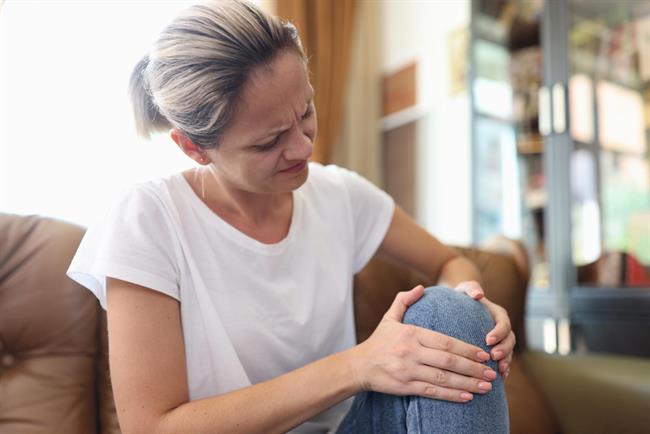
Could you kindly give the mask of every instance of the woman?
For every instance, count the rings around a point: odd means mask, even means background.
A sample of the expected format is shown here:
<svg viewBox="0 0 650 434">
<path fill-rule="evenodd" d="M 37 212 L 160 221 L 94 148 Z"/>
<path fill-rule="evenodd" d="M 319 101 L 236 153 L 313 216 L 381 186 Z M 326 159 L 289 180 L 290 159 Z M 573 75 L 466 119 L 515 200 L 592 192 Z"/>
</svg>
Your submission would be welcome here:
<svg viewBox="0 0 650 434">
<path fill-rule="evenodd" d="M 139 132 L 168 131 L 181 150 L 200 165 L 197 169 L 132 187 L 101 224 L 89 228 L 70 267 L 69 275 L 93 291 L 107 310 L 111 375 L 122 433 L 224 433 L 319 432 L 446 432 L 507 431 L 507 413 L 500 372 L 506 376 L 515 340 L 505 311 L 484 298 L 476 268 L 413 223 L 388 195 L 354 173 L 340 168 L 308 163 L 317 127 L 307 62 L 294 27 L 243 1 L 222 1 L 189 8 L 164 30 L 150 53 L 136 67 L 130 84 Z M 352 278 L 375 253 L 396 260 L 468 295 L 443 288 L 415 288 L 399 294 L 371 338 L 355 346 L 352 299 Z"/>
</svg>

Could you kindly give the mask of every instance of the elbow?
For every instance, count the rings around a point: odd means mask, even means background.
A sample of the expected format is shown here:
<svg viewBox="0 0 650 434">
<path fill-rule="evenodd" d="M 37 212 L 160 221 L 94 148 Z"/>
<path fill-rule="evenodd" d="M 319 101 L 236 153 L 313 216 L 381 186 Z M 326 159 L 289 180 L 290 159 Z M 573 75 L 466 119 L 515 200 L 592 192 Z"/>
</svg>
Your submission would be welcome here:
<svg viewBox="0 0 650 434">
<path fill-rule="evenodd" d="M 446 252 L 445 256 L 438 262 L 437 266 L 428 277 L 435 284 L 444 284 L 448 273 L 449 273 L 450 269 L 454 268 L 457 261 L 465 258 L 456 250 L 450 248 L 448 253 Z"/>
<path fill-rule="evenodd" d="M 121 414 L 118 418 L 120 429 L 122 434 L 171 434 L 180 433 L 181 431 L 174 429 L 168 421 L 168 412 L 161 415 L 143 414 L 144 412 L 133 411 L 131 415 Z M 182 434 L 187 434 L 184 430 Z"/>
<path fill-rule="evenodd" d="M 461 255 L 455 255 L 444 262 L 441 267 L 437 281 L 440 284 L 451 287 L 455 287 L 459 282 L 474 281 L 480 285 L 482 280 L 480 271 L 476 265 L 469 259 Z"/>
<path fill-rule="evenodd" d="M 184 423 L 179 422 L 187 419 L 181 414 L 185 411 L 178 412 L 179 407 L 185 408 L 185 402 L 156 416 L 150 426 L 152 428 L 145 433 L 160 434 L 190 434 L 197 431 L 190 430 L 190 428 Z"/>
<path fill-rule="evenodd" d="M 186 425 L 182 421 L 188 418 L 184 417 L 187 400 L 179 400 L 173 403 L 159 402 L 149 396 L 132 400 L 125 405 L 119 399 L 115 399 L 118 424 L 122 434 L 192 434 Z"/>
</svg>

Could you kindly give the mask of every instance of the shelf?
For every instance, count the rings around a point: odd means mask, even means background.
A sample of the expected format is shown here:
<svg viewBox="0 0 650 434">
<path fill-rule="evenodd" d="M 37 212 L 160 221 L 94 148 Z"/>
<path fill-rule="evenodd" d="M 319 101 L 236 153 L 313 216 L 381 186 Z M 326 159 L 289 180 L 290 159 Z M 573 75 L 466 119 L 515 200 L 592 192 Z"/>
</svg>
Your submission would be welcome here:
<svg viewBox="0 0 650 434">
<path fill-rule="evenodd" d="M 569 292 L 573 313 L 587 316 L 599 313 L 607 314 L 625 319 L 630 314 L 650 322 L 650 288 L 627 287 L 614 288 L 579 286 L 571 288 Z"/>
<path fill-rule="evenodd" d="M 426 116 L 430 112 L 430 108 L 428 106 L 420 105 L 416 105 L 399 111 L 386 116 L 380 119 L 380 131 L 389 131 L 412 122 L 418 121 Z"/>
<path fill-rule="evenodd" d="M 518 4 L 511 3 L 510 6 L 514 6 L 514 10 L 506 7 L 502 4 L 495 2 L 492 6 L 484 9 L 476 8 L 474 18 L 474 37 L 498 44 L 513 52 L 531 47 L 540 45 L 541 25 L 538 18 L 540 11 L 535 11 L 535 6 L 530 4 Z"/>
<path fill-rule="evenodd" d="M 536 155 L 543 155 L 544 145 L 543 140 L 538 141 L 529 141 L 523 142 L 517 141 L 517 148 L 518 154 L 523 156 Z"/>
<path fill-rule="evenodd" d="M 492 114 L 479 111 L 474 108 L 474 115 L 479 118 L 485 119 L 491 121 L 509 125 L 514 127 L 514 119 L 510 118 L 499 117 Z"/>
<path fill-rule="evenodd" d="M 584 74 L 591 78 L 598 77 L 598 81 L 606 81 L 629 90 L 641 93 L 647 85 L 638 75 L 630 75 L 625 78 L 616 75 L 616 73 L 601 66 L 603 63 L 598 56 L 585 50 L 580 50 L 573 47 L 571 50 L 571 75 Z"/>
</svg>

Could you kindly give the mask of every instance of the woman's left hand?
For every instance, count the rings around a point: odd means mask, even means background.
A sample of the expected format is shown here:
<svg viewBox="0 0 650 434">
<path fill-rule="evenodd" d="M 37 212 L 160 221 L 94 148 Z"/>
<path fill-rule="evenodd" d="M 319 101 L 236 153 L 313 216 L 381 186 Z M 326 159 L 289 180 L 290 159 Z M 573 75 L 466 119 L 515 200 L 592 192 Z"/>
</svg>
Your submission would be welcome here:
<svg viewBox="0 0 650 434">
<path fill-rule="evenodd" d="M 505 380 L 510 374 L 510 368 L 516 339 L 511 327 L 510 320 L 506 310 L 502 307 L 490 301 L 486 298 L 483 290 L 479 283 L 475 281 L 465 281 L 457 285 L 455 290 L 465 293 L 474 299 L 484 304 L 492 316 L 496 325 L 486 336 L 486 344 L 494 347 L 490 351 L 491 358 L 498 362 L 498 367 Z"/>
</svg>

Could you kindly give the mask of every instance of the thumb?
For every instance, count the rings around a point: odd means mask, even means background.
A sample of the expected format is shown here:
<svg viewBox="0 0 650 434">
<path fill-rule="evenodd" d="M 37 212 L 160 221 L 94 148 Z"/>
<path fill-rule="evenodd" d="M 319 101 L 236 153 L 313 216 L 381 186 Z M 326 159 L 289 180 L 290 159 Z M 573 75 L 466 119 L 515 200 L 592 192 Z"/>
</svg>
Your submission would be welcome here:
<svg viewBox="0 0 650 434">
<path fill-rule="evenodd" d="M 409 291 L 399 292 L 392 304 L 384 316 L 385 319 L 401 322 L 408 307 L 422 297 L 424 293 L 424 288 L 422 285 L 418 285 Z"/>
</svg>

